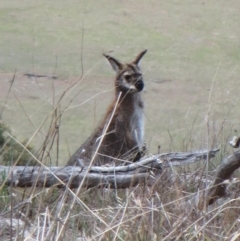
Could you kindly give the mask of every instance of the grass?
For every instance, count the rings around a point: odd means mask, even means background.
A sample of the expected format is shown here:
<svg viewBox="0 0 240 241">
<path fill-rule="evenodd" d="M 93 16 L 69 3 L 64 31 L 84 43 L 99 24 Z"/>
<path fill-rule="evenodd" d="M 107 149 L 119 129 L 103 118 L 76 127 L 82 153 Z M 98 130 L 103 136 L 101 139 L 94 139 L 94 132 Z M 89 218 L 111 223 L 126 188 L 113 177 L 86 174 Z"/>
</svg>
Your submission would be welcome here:
<svg viewBox="0 0 240 241">
<path fill-rule="evenodd" d="M 37 150 L 46 138 L 53 142 L 54 126 L 49 127 L 56 106 L 61 116 L 58 152 L 56 141 L 50 153 L 54 164 L 58 153 L 60 165 L 66 163 L 70 152 L 74 152 L 89 135 L 102 116 L 113 96 L 113 73 L 101 53 L 108 53 L 124 61 L 128 61 L 146 47 L 148 52 L 141 63 L 145 79 L 146 89 L 143 94 L 146 106 L 146 140 L 149 150 L 149 154 L 157 152 L 159 144 L 162 152 L 175 151 L 190 151 L 198 148 L 221 147 L 221 154 L 213 164 L 213 169 L 217 162 L 233 151 L 226 145 L 228 140 L 239 128 L 239 89 L 240 63 L 239 40 L 240 36 L 239 23 L 239 1 L 195 1 L 191 0 L 177 1 L 108 1 L 50 1 L 33 2 L 28 0 L 18 1 L 2 0 L 0 4 L 0 82 L 0 102 L 4 104 L 13 74 L 16 69 L 16 77 L 4 110 L 2 118 L 19 140 L 32 139 L 31 143 Z M 73 196 L 61 193 L 56 194 L 59 190 L 51 189 L 46 191 L 34 189 L 29 192 L 33 194 L 34 203 L 21 210 L 28 219 L 38 227 L 45 223 L 45 228 L 39 229 L 39 237 L 49 231 L 49 237 L 57 237 L 48 230 L 59 230 L 62 226 L 54 219 L 59 216 L 62 220 L 70 212 L 70 216 L 65 235 L 69 235 L 68 240 L 76 240 L 76 236 L 84 236 L 90 239 L 105 240 L 151 240 L 229 240 L 238 234 L 238 212 L 239 201 L 237 191 L 235 196 L 202 212 L 179 209 L 180 200 L 185 198 L 198 187 L 193 177 L 184 181 L 179 178 L 176 182 L 160 182 L 157 189 L 145 188 L 145 193 L 140 190 L 119 191 L 120 202 L 117 203 L 112 191 L 95 189 L 81 193 L 73 210 L 69 212 L 67 202 L 71 202 Z M 22 74 L 31 72 L 58 76 L 57 81 L 46 78 L 30 79 Z M 1 188 L 3 204 L 1 210 L 5 210 L 9 203 L 6 189 Z M 57 103 L 62 93 L 74 82 L 84 75 L 75 87 L 70 89 L 58 105 Z M 186 177 L 199 166 L 179 171 Z M 21 193 L 17 195 L 16 203 L 29 197 Z M 54 192 L 56 199 L 48 203 L 49 197 Z M 63 235 L 61 240 L 67 239 Z"/>
</svg>

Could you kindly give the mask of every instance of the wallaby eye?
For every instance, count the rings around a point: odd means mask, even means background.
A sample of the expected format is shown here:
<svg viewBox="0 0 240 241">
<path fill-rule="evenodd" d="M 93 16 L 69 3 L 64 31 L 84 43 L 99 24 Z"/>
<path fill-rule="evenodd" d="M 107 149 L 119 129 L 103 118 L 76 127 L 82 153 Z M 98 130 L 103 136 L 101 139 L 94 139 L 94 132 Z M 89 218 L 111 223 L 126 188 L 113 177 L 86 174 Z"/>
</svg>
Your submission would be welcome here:
<svg viewBox="0 0 240 241">
<path fill-rule="evenodd" d="M 135 73 L 137 74 L 134 74 L 134 76 L 136 79 L 140 79 L 142 76 L 143 75 L 139 73 Z"/>
<path fill-rule="evenodd" d="M 124 78 L 128 81 L 130 81 L 131 77 L 131 75 L 127 75 L 129 74 L 125 75 L 124 74 Z"/>
</svg>

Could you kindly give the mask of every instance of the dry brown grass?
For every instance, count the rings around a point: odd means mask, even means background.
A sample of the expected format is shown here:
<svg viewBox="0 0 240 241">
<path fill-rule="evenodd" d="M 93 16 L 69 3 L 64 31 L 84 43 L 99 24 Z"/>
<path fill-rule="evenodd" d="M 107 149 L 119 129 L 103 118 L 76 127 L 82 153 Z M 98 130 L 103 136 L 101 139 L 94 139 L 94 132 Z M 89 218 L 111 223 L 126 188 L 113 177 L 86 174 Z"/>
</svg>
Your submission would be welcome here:
<svg viewBox="0 0 240 241">
<path fill-rule="evenodd" d="M 60 190 L 54 187 L 46 189 L 34 187 L 27 189 L 18 189 L 0 186 L 0 240 L 7 240 L 12 237 L 16 240 L 179 240 L 239 240 L 239 187 L 238 180 L 229 186 L 229 196 L 220 200 L 215 204 L 200 210 L 188 201 L 193 193 L 205 191 L 206 185 L 202 177 L 210 178 L 219 162 L 233 151 L 226 144 L 229 138 L 239 127 L 239 0 L 202 2 L 188 0 L 180 1 L 117 1 L 52 1 L 41 3 L 30 1 L 2 0 L 0 6 L 1 54 L 0 58 L 1 70 L 0 76 L 1 86 L 0 102 L 4 103 L 13 76 L 12 72 L 17 68 L 16 78 L 7 102 L 1 108 L 5 108 L 2 117 L 7 123 L 18 140 L 28 139 L 37 152 L 33 154 L 39 162 L 45 165 L 65 164 L 68 158 L 91 132 L 104 112 L 113 94 L 112 74 L 101 56 L 103 50 L 128 61 L 137 52 L 145 48 L 150 49 L 142 65 L 147 86 L 144 95 L 146 102 L 146 139 L 149 149 L 149 155 L 156 152 L 160 144 L 162 152 L 173 151 L 189 151 L 193 149 L 220 147 L 221 152 L 218 158 L 205 165 L 195 165 L 184 168 L 167 170 L 154 186 L 139 187 L 127 190 L 113 190 L 103 189 L 79 190 L 79 195 L 68 189 Z M 30 78 L 23 76 L 24 72 L 51 74 L 56 72 L 60 79 L 52 80 L 45 78 Z M 83 19 L 85 26 L 83 55 L 84 75 L 81 79 L 82 26 Z M 76 81 L 76 85 L 68 89 Z"/>
<path fill-rule="evenodd" d="M 179 175 L 173 175 L 171 171 L 167 171 L 162 178 L 159 179 L 154 187 L 138 187 L 133 189 L 121 190 L 96 189 L 86 190 L 82 190 L 77 197 L 71 190 L 60 190 L 55 188 L 45 189 L 36 188 L 29 190 L 25 193 L 25 197 L 26 201 L 22 203 L 13 197 L 13 204 L 5 208 L 1 217 L 2 223 L 9 222 L 1 227 L 1 238 L 4 234 L 10 236 L 10 221 L 12 218 L 13 237 L 18 237 L 18 240 L 79 240 L 113 240 L 238 240 L 238 238 L 234 239 L 239 233 L 239 198 L 236 191 L 231 191 L 231 195 L 227 198 L 220 200 L 215 204 L 204 209 L 200 210 L 189 202 L 192 195 L 197 189 L 200 181 L 196 179 L 197 174 L 193 175 L 186 173 Z M 6 196 L 5 205 L 11 198 L 10 196 Z M 18 191 L 18 196 L 24 196 Z M 19 232 L 13 231 L 18 228 Z M 201 192 L 205 189 L 198 189 Z M 19 223 L 19 227 L 15 222 Z"/>
<path fill-rule="evenodd" d="M 1 186 L 1 227 L 0 234 L 7 241 L 11 236 L 19 240 L 238 240 L 240 227 L 239 220 L 239 199 L 238 182 L 229 186 L 229 196 L 220 200 L 212 206 L 198 208 L 190 199 L 196 192 L 203 193 L 207 186 L 206 179 L 211 179 L 216 165 L 215 160 L 204 167 L 200 165 L 165 170 L 162 175 L 155 178 L 151 186 L 140 186 L 125 190 L 93 189 L 87 190 L 80 188 L 76 190 L 51 188 L 43 189 L 35 187 L 25 189 L 16 189 L 9 187 Z M 59 156 L 59 144 L 58 137 L 61 133 L 61 125 L 64 112 L 68 105 L 62 105 L 63 99 L 75 90 L 75 84 L 65 89 L 55 100 L 51 109 L 34 135 L 45 133 L 43 142 L 40 149 L 34 155 L 40 164 L 49 165 L 53 164 L 51 155 Z M 220 139 L 209 132 L 207 138 L 211 142 Z M 189 140 L 184 140 L 189 143 L 193 137 L 189 132 Z M 26 117 L 30 119 L 27 113 Z"/>
</svg>

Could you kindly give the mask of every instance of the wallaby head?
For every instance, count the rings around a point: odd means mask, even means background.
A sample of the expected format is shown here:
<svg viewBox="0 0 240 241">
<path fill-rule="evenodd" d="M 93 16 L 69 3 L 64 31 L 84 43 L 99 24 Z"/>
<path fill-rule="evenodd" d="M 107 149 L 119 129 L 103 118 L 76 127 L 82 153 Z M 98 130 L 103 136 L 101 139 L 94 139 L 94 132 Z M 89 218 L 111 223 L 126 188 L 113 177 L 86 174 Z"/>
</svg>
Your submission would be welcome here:
<svg viewBox="0 0 240 241">
<path fill-rule="evenodd" d="M 142 74 L 139 65 L 141 59 L 148 50 L 144 50 L 131 62 L 126 65 L 113 57 L 106 55 L 105 56 L 112 67 L 116 74 L 115 83 L 115 98 L 109 107 L 104 117 L 98 126 L 92 134 L 80 147 L 70 159 L 67 165 L 80 165 L 80 163 L 88 164 L 92 160 L 93 165 L 98 165 L 114 163 L 117 164 L 123 164 L 129 161 L 137 161 L 145 154 L 145 147 L 143 142 L 144 128 L 144 122 L 143 113 L 144 105 L 141 96 L 141 92 L 144 88 L 144 84 Z"/>
<path fill-rule="evenodd" d="M 144 84 L 141 71 L 139 65 L 139 63 L 141 59 L 147 51 L 148 50 L 144 50 L 131 62 L 129 64 L 125 64 L 121 62 L 113 57 L 104 54 L 105 58 L 106 57 L 116 74 L 115 88 L 116 92 L 123 92 L 123 94 L 129 93 L 133 93 L 142 91 L 144 87 Z"/>
</svg>

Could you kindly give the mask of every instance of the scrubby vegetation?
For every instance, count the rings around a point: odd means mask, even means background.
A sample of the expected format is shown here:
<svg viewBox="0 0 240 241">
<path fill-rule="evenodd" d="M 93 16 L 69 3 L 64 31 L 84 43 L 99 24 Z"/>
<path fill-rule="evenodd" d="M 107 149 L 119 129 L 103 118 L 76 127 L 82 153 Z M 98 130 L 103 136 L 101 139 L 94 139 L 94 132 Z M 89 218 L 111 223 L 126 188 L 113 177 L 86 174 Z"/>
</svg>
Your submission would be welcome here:
<svg viewBox="0 0 240 241">
<path fill-rule="evenodd" d="M 28 165 L 33 166 L 37 164 L 37 163 L 33 158 L 30 153 L 34 154 L 35 153 L 33 147 L 29 145 L 27 140 L 21 141 L 23 142 L 18 142 L 15 138 L 11 136 L 11 132 L 9 128 L 2 122 L 0 122 L 0 164 L 3 165 L 10 165 L 8 166 L 14 165 L 23 166 Z M 7 133 L 10 134 L 10 135 L 5 134 Z"/>
<path fill-rule="evenodd" d="M 148 54 L 142 65 L 146 86 L 144 96 L 146 104 L 146 139 L 149 156 L 158 152 L 172 152 L 202 149 L 221 148 L 219 155 L 211 161 L 178 168 L 167 168 L 164 172 L 154 176 L 148 185 L 124 190 L 96 189 L 98 188 L 73 190 L 66 188 L 42 188 L 34 185 L 30 188 L 17 188 L 2 183 L 0 187 L 0 240 L 74 240 L 140 240 L 167 240 L 195 241 L 240 240 L 240 218 L 239 172 L 227 181 L 227 195 L 212 205 L 200 204 L 192 199 L 194 194 L 203 195 L 215 174 L 217 165 L 234 151 L 227 143 L 231 135 L 239 135 L 239 78 L 240 74 L 239 43 L 239 10 L 240 4 L 238 0 L 222 1 L 156 1 L 114 1 L 110 0 L 96 1 L 51 1 L 43 2 L 31 1 L 1 0 L 0 5 L 0 55 L 0 79 L 1 83 L 0 108 L 5 108 L 1 120 L 9 125 L 0 124 L 0 161 L 2 165 L 44 165 L 48 166 L 64 165 L 70 156 L 96 126 L 113 94 L 113 74 L 101 56 L 103 51 L 127 60 L 143 49 L 148 48 Z M 41 74 L 48 76 L 57 76 L 57 79 L 45 77 L 41 78 L 28 77 L 26 73 Z M 10 82 L 13 86 L 7 98 Z M 16 75 L 12 74 L 16 68 Z"/>
</svg>

